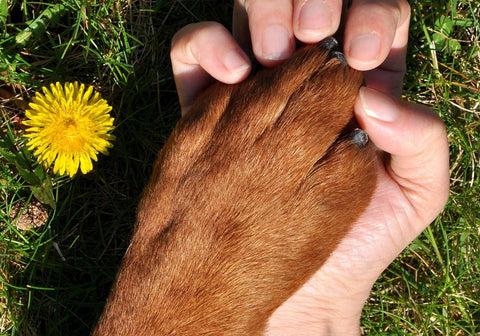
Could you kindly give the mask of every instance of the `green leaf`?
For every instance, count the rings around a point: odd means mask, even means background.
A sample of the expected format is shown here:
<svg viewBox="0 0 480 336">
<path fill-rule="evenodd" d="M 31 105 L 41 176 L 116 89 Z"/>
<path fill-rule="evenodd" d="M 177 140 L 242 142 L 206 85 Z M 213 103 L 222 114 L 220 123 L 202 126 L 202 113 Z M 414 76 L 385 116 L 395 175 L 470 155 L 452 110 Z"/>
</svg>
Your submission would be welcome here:
<svg viewBox="0 0 480 336">
<path fill-rule="evenodd" d="M 43 11 L 39 16 L 39 17 L 32 21 L 27 28 L 19 33 L 15 36 L 15 40 L 17 47 L 24 47 L 32 37 L 37 38 L 41 36 L 45 31 L 49 23 L 51 23 L 54 25 L 58 22 L 61 17 L 67 13 L 67 9 L 64 5 L 60 4 L 55 5 L 50 7 Z"/>
<path fill-rule="evenodd" d="M 34 173 L 39 180 L 42 181 L 46 178 L 46 173 L 45 169 L 42 165 L 38 165 L 34 170 Z"/>
<path fill-rule="evenodd" d="M 436 31 L 433 35 L 433 41 L 435 42 L 436 50 L 439 51 L 443 51 L 449 53 L 453 53 L 458 52 L 461 48 L 461 43 L 451 37 L 454 31 L 454 27 L 467 27 L 473 24 L 472 20 L 466 19 L 453 19 L 449 17 L 442 16 L 435 21 L 435 29 Z"/>
<path fill-rule="evenodd" d="M 450 36 L 453 30 L 454 22 L 454 20 L 449 17 L 442 16 L 435 21 L 435 29 L 446 36 Z"/>
<path fill-rule="evenodd" d="M 0 28 L 3 30 L 5 30 L 6 21 L 8 16 L 8 5 L 7 0 L 0 0 Z"/>
<path fill-rule="evenodd" d="M 31 189 L 34 196 L 41 202 L 49 206 L 54 210 L 56 206 L 54 197 L 53 192 L 53 186 L 50 179 L 46 178 L 40 186 L 30 186 L 30 190 Z"/>
<path fill-rule="evenodd" d="M 21 146 L 20 151 L 22 154 L 24 159 L 29 162 L 36 161 L 34 160 L 33 159 L 32 154 L 31 152 L 26 145 L 25 146 Z"/>
<path fill-rule="evenodd" d="M 7 128 L 6 132 L 0 129 L 0 139 L 2 139 L 0 143 L 1 147 L 6 148 L 10 151 L 12 152 L 16 152 L 16 148 L 14 144 L 15 140 L 15 139 L 11 130 L 8 124 L 6 124 Z"/>
<path fill-rule="evenodd" d="M 0 144 L 0 156 L 4 157 L 7 161 L 13 164 L 16 160 L 16 155 L 6 150 L 4 150 L 2 144 Z"/>
<path fill-rule="evenodd" d="M 18 172 L 27 183 L 33 186 L 38 186 L 42 185 L 42 181 L 35 175 L 35 173 L 29 170 L 24 168 L 21 163 L 17 160 L 16 159 L 15 164 Z"/>
<path fill-rule="evenodd" d="M 475 24 L 473 20 L 465 18 L 458 18 L 460 19 L 455 19 L 455 25 L 464 28 L 469 27 L 473 27 Z"/>
<path fill-rule="evenodd" d="M 457 52 L 461 50 L 461 45 L 458 41 L 454 40 L 448 40 L 446 47 L 447 48 L 447 52 L 452 53 L 453 53 Z"/>
</svg>

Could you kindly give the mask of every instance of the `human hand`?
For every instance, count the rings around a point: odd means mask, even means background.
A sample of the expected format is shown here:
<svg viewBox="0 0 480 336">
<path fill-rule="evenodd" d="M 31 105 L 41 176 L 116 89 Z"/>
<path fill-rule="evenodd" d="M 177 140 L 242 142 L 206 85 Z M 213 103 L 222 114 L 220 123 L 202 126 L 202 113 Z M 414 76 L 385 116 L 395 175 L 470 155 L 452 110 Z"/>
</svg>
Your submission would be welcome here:
<svg viewBox="0 0 480 336">
<path fill-rule="evenodd" d="M 405 247 L 429 225 L 442 209 L 448 197 L 449 189 L 448 142 L 443 123 L 433 112 L 424 106 L 409 104 L 375 90 L 362 87 L 355 107 L 357 120 L 369 136 L 370 140 L 380 149 L 376 190 L 368 207 L 319 271 L 299 290 L 276 311 L 271 318 L 267 335 L 360 335 L 359 323 L 362 310 L 374 283 L 380 275 Z"/>
<path fill-rule="evenodd" d="M 295 49 L 295 38 L 305 43 L 314 43 L 334 34 L 339 27 L 342 9 L 342 0 L 309 0 L 305 1 L 279 0 L 272 1 L 252 0 L 235 0 L 233 27 L 233 34 L 242 47 L 246 48 L 251 45 L 256 59 L 265 66 L 277 65 L 291 55 Z M 364 74 L 367 86 L 400 95 L 404 70 L 404 61 L 410 12 L 409 4 L 404 0 L 373 1 L 369 0 L 353 0 L 345 24 L 343 50 L 348 63 L 351 67 L 361 71 L 370 71 Z"/>
<path fill-rule="evenodd" d="M 432 221 L 442 208 L 448 196 L 448 147 L 445 130 L 442 121 L 425 107 L 406 103 L 398 100 L 403 76 L 408 27 L 408 18 L 395 33 L 394 46 L 383 61 L 382 68 L 371 71 L 370 87 L 361 89 L 355 109 L 357 119 L 372 141 L 380 149 L 379 156 L 377 188 L 370 205 L 328 260 L 312 279 L 275 312 L 269 323 L 267 335 L 300 335 L 323 334 L 355 335 L 359 333 L 359 320 L 362 308 L 373 284 L 380 274 L 397 255 Z M 243 80 L 250 72 L 250 62 L 224 27 L 214 23 L 203 23 L 189 26 L 179 32 L 173 40 L 171 58 L 184 114 L 188 110 L 196 96 L 204 87 L 211 77 L 227 83 L 233 83 Z M 391 78 L 387 86 L 386 78 Z"/>
<path fill-rule="evenodd" d="M 295 38 L 306 43 L 315 43 L 335 33 L 340 23 L 342 0 L 313 0 L 303 1 L 281 0 L 272 1 L 250 0 L 235 0 L 233 19 L 233 36 L 244 49 L 252 44 L 254 56 L 264 65 L 269 66 L 277 65 L 292 54 L 295 48 Z M 364 72 L 365 83 L 368 87 L 399 96 L 401 92 L 403 78 L 405 70 L 405 56 L 408 38 L 408 29 L 410 14 L 409 4 L 404 0 L 373 1 L 369 0 L 355 0 L 349 9 L 344 32 L 344 53 L 348 63 L 351 67 Z M 247 56 L 222 26 L 211 22 L 205 22 L 195 25 L 186 26 L 177 36 L 191 36 L 195 30 L 195 40 L 184 43 L 177 49 L 172 51 L 172 58 L 178 60 L 173 65 L 182 111 L 187 111 L 197 95 L 209 84 L 211 77 L 226 83 L 234 83 L 245 79 L 250 70 L 250 63 Z M 210 48 L 204 48 L 208 44 Z"/>
</svg>

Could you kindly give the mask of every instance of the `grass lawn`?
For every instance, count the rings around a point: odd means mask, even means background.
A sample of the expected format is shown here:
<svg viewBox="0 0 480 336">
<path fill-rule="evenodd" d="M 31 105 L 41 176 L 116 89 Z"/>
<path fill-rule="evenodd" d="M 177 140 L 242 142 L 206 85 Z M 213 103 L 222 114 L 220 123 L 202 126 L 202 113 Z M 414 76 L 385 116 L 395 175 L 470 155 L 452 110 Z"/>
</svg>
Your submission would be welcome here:
<svg viewBox="0 0 480 336">
<path fill-rule="evenodd" d="M 128 244 L 134 221 L 137 202 L 150 173 L 153 160 L 180 115 L 169 60 L 170 37 L 181 27 L 192 22 L 215 19 L 229 26 L 232 1 L 188 0 L 181 1 L 113 0 L 52 0 L 48 1 L 0 0 L 0 321 L 0 335 L 86 335 L 100 314 L 118 265 Z M 480 335 L 480 41 L 480 0 L 436 1 L 412 1 L 412 24 L 404 95 L 407 100 L 429 105 L 441 116 L 447 125 L 451 152 L 451 197 L 445 209 L 431 226 L 422 233 L 381 276 L 374 287 L 363 314 L 362 327 L 365 335 Z M 52 82 L 76 80 L 94 86 L 113 107 L 112 115 L 116 118 L 115 145 L 108 156 L 102 156 L 91 173 L 73 178 L 55 176 L 37 165 L 24 145 L 24 108 L 39 88 Z"/>
</svg>

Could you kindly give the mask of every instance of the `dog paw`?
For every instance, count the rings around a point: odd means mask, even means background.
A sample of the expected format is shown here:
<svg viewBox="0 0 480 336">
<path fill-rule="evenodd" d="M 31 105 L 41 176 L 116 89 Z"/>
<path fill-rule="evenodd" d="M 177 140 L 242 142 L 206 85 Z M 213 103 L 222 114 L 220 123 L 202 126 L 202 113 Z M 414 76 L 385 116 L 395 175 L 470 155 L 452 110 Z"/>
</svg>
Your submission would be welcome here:
<svg viewBox="0 0 480 336">
<path fill-rule="evenodd" d="M 361 73 L 349 68 L 334 39 L 329 38 L 316 45 L 303 47 L 281 66 L 262 70 L 238 85 L 215 84 L 204 93 L 191 110 L 178 124 L 156 162 L 153 175 L 139 208 L 137 224 L 131 245 L 124 260 L 108 307 L 123 305 L 123 310 L 114 314 L 126 324 L 121 334 L 146 335 L 259 335 L 273 311 L 318 270 L 366 207 L 375 188 L 376 158 L 374 147 L 354 120 L 353 107 L 362 79 Z"/>
</svg>

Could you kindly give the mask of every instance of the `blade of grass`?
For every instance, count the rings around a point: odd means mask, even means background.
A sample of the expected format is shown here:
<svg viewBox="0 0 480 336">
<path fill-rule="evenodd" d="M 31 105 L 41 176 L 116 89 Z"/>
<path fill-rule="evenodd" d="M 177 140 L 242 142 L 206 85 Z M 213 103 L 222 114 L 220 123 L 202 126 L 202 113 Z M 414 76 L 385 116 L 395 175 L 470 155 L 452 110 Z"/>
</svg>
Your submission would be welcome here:
<svg viewBox="0 0 480 336">
<path fill-rule="evenodd" d="M 55 25 L 59 21 L 61 17 L 67 13 L 67 8 L 62 4 L 56 4 L 44 10 L 35 20 L 30 23 L 28 27 L 16 35 L 15 38 L 16 48 L 18 49 L 22 48 L 32 39 L 39 38 L 45 31 L 49 23 L 50 24 Z"/>
<path fill-rule="evenodd" d="M 5 31 L 5 27 L 8 15 L 8 5 L 7 0 L 0 0 L 0 28 L 4 33 Z"/>
</svg>

